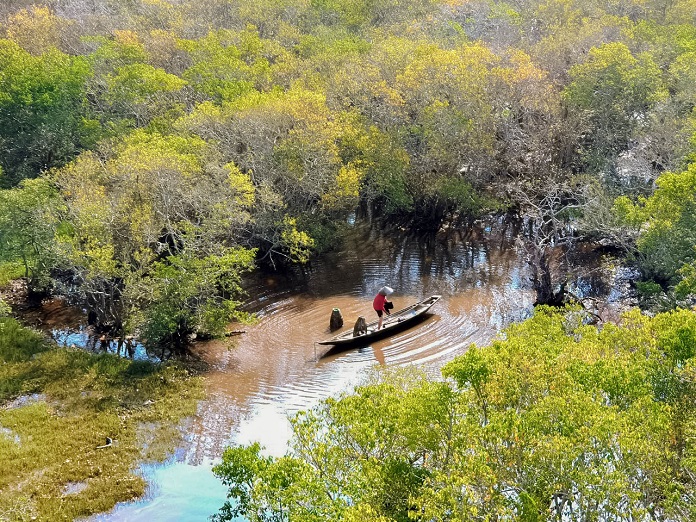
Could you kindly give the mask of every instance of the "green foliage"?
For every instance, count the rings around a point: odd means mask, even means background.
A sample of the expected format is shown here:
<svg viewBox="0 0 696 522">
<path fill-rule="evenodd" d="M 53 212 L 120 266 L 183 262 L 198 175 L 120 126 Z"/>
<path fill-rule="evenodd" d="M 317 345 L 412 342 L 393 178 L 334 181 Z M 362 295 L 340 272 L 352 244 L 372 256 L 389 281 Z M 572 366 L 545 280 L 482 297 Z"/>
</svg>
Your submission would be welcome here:
<svg viewBox="0 0 696 522">
<path fill-rule="evenodd" d="M 616 210 L 627 223 L 640 228 L 641 232 L 637 241 L 640 266 L 645 276 L 673 285 L 678 284 L 682 276 L 679 270 L 684 270 L 683 274 L 688 279 L 690 271 L 688 267 L 696 258 L 696 164 L 691 163 L 685 171 L 677 173 L 665 173 L 656 180 L 657 188 L 651 197 L 640 199 L 635 205 L 625 197 L 618 199 L 615 206 Z M 682 293 L 686 290 L 688 283 L 684 283 L 680 289 Z"/>
<path fill-rule="evenodd" d="M 193 332 L 220 333 L 223 321 L 235 316 L 234 300 L 241 292 L 237 277 L 251 266 L 254 251 L 237 248 L 236 232 L 249 221 L 248 210 L 255 200 L 254 190 L 247 177 L 232 165 L 205 164 L 207 148 L 201 139 L 136 131 L 123 141 L 104 163 L 94 155 L 84 154 L 75 162 L 54 175 L 68 206 L 68 226 L 63 227 L 58 239 L 64 261 L 79 277 L 86 304 L 96 315 L 100 326 L 130 331 L 139 328 L 146 332 L 148 341 L 155 344 L 175 340 L 178 346 Z"/>
<path fill-rule="evenodd" d="M 636 283 L 636 287 L 638 291 L 642 296 L 647 297 L 654 297 L 658 295 L 664 291 L 661 286 L 653 281 L 640 281 Z"/>
<path fill-rule="evenodd" d="M 45 339 L 38 333 L 22 327 L 19 324 L 16 320 L 10 318 L 4 317 L 0 313 L 0 358 L 5 363 L 9 363 L 24 362 L 29 360 L 35 355 L 48 349 Z"/>
<path fill-rule="evenodd" d="M 638 189 L 646 195 L 659 171 L 683 169 L 693 152 L 695 79 L 692 65 L 696 46 L 691 0 L 665 5 L 635 0 L 609 3 L 549 0 L 528 3 L 415 0 L 313 0 L 251 1 L 205 0 L 198 9 L 191 1 L 109 2 L 109 8 L 81 18 L 78 10 L 8 5 L 2 11 L 4 41 L 0 41 L 0 185 L 12 187 L 53 167 L 67 209 L 52 201 L 44 215 L 29 204 L 36 229 L 0 218 L 0 236 L 14 240 L 0 255 L 13 263 L 20 258 L 37 287 L 59 287 L 51 267 L 75 279 L 84 304 L 99 315 L 99 325 L 120 330 L 127 324 L 146 324 L 133 303 L 121 300 L 127 288 L 145 279 L 165 296 L 151 268 L 171 256 L 200 261 L 244 244 L 266 261 L 305 262 L 312 253 L 329 247 L 331 232 L 362 204 L 388 220 L 410 221 L 429 228 L 505 207 L 515 208 L 537 223 L 550 220 L 571 228 L 583 213 L 591 213 L 594 237 L 612 228 L 612 240 L 627 248 L 634 235 L 620 236 L 605 204 L 599 216 L 584 185 L 596 187 L 595 194 L 627 195 L 637 178 L 647 181 Z M 656 226 L 639 240 L 644 272 L 664 286 L 679 284 L 680 296 L 690 294 L 689 220 L 684 217 L 664 249 Z M 630 221 L 635 236 L 649 219 L 633 211 L 629 198 L 615 204 Z M 554 199 L 565 210 L 541 208 Z M 546 230 L 547 245 L 559 239 Z"/>
<path fill-rule="evenodd" d="M 430 0 L 412 0 L 397 2 L 390 0 L 358 0 L 350 2 L 342 2 L 338 0 L 312 0 L 311 5 L 320 13 L 320 17 L 327 22 L 344 25 L 351 29 L 356 29 L 373 25 L 389 25 L 399 23 L 403 21 L 417 19 L 426 14 L 434 3 Z"/>
<path fill-rule="evenodd" d="M 441 200 L 447 208 L 453 212 L 459 212 L 465 215 L 472 216 L 480 215 L 485 210 L 490 210 L 495 208 L 495 204 L 492 200 L 480 196 L 468 181 L 462 179 L 452 178 L 440 179 L 435 188 L 435 197 Z"/>
<path fill-rule="evenodd" d="M 12 311 L 10 305 L 8 304 L 0 297 L 0 318 L 4 318 L 10 316 Z"/>
<path fill-rule="evenodd" d="M 231 158 L 238 169 L 252 180 L 255 191 L 254 204 L 249 222 L 252 233 L 252 243 L 264 257 L 285 259 L 305 262 L 313 246 L 313 239 L 296 226 L 303 219 L 344 216 L 356 206 L 364 173 L 363 166 L 356 163 L 342 163 L 342 143 L 356 132 L 353 121 L 343 115 L 334 119 L 323 95 L 301 88 L 294 88 L 286 92 L 275 91 L 268 93 L 253 92 L 219 108 L 209 103 L 201 104 L 194 113 L 181 123 L 206 140 L 220 135 L 221 128 L 227 137 L 220 145 L 226 156 Z"/>
<path fill-rule="evenodd" d="M 465 354 L 458 359 L 456 364 L 453 363 L 444 368 L 442 373 L 444 377 L 454 379 L 460 389 L 469 388 L 474 391 L 480 404 L 482 413 L 487 416 L 487 399 L 484 395 L 491 373 L 491 368 L 480 348 L 472 346 Z"/>
<path fill-rule="evenodd" d="M 226 449 L 222 463 L 213 470 L 230 488 L 230 497 L 235 501 L 226 505 L 218 516 L 219 521 L 240 514 L 256 521 L 298 517 L 303 520 L 348 520 L 367 510 L 373 517 L 386 516 L 385 520 L 408 520 L 411 494 L 420 486 L 428 475 L 422 464 L 430 452 L 441 453 L 447 450 L 438 446 L 439 435 L 447 430 L 452 397 L 443 383 L 430 383 L 412 372 L 387 377 L 375 373 L 370 384 L 357 388 L 355 396 L 346 396 L 340 400 L 327 400 L 318 410 L 299 414 L 293 421 L 295 455 L 277 459 L 261 456 L 259 445 Z M 433 419 L 428 423 L 422 422 L 428 415 Z"/>
<path fill-rule="evenodd" d="M 238 309 L 239 303 L 229 297 L 241 294 L 241 274 L 254 267 L 254 251 L 242 249 L 231 249 L 218 255 L 210 255 L 201 259 L 191 258 L 185 255 L 169 256 L 166 260 L 152 264 L 150 273 L 126 290 L 126 297 L 136 304 L 132 328 L 140 333 L 147 342 L 154 345 L 180 347 L 185 346 L 191 333 L 210 335 L 221 335 L 231 320 L 246 321 L 250 318 Z"/>
<path fill-rule="evenodd" d="M 681 279 L 675 288 L 676 296 L 682 299 L 690 295 L 696 294 L 696 261 L 683 265 L 679 272 Z"/>
<path fill-rule="evenodd" d="M 102 72 L 110 72 L 124 66 L 145 62 L 148 56 L 142 43 L 135 32 L 126 30 L 114 31 L 114 38 L 94 37 L 90 39 L 98 46 L 90 56 L 90 61 L 95 70 Z"/>
<path fill-rule="evenodd" d="M 115 30 L 112 38 L 98 37 L 88 38 L 90 44 L 98 47 L 87 57 L 95 73 L 88 83 L 90 95 L 88 107 L 91 115 L 103 126 L 100 137 L 126 135 L 134 127 L 143 127 L 149 125 L 162 128 L 166 132 L 170 130 L 173 121 L 181 115 L 184 109 L 182 90 L 187 84 L 184 79 L 148 62 L 153 61 L 138 33 L 130 30 Z"/>
<path fill-rule="evenodd" d="M 46 179 L 23 180 L 17 188 L 0 190 L 0 243 L 3 247 L 0 253 L 0 262 L 20 264 L 23 268 L 23 274 L 17 274 L 28 278 L 30 286 L 33 290 L 40 290 L 50 285 L 50 270 L 56 266 L 55 234 L 58 227 L 58 215 L 63 206 L 55 187 Z M 8 268 L 12 265 L 4 265 Z"/>
<path fill-rule="evenodd" d="M 207 95 L 217 102 L 230 101 L 255 90 L 265 90 L 271 83 L 271 65 L 269 59 L 277 60 L 284 52 L 280 47 L 271 42 L 260 39 L 258 33 L 252 26 L 242 32 L 221 31 L 213 32 L 198 40 L 182 40 L 179 45 L 190 55 L 193 63 L 182 75 L 201 92 Z"/>
<path fill-rule="evenodd" d="M 487 348 L 473 348 L 444 367 L 443 374 L 452 380 L 438 382 L 410 373 L 380 372 L 350 394 L 328 400 L 313 410 L 294 417 L 291 451 L 282 458 L 263 457 L 258 445 L 228 449 L 216 471 L 228 487 L 231 501 L 217 516 L 220 521 L 240 514 L 252 520 L 358 520 L 476 520 L 486 513 L 517 520 L 594 519 L 630 520 L 651 511 L 685 521 L 693 514 L 689 499 L 696 487 L 692 479 L 696 409 L 689 397 L 694 385 L 693 360 L 696 332 L 696 317 L 686 310 L 650 318 L 634 311 L 624 317 L 623 326 L 605 325 L 603 329 L 583 325 L 583 311 L 574 308 L 559 312 L 542 307 L 526 322 L 509 328 L 502 339 Z"/>
<path fill-rule="evenodd" d="M 605 44 L 590 50 L 589 57 L 584 63 L 576 65 L 569 71 L 572 81 L 565 90 L 565 97 L 570 106 L 587 112 L 591 127 L 591 139 L 587 146 L 586 158 L 591 168 L 602 168 L 606 163 L 607 156 L 614 157 L 628 148 L 628 143 L 636 124 L 654 103 L 666 97 L 666 93 L 659 68 L 648 53 L 635 57 L 624 43 L 617 42 Z"/>
<path fill-rule="evenodd" d="M 41 6 L 18 10 L 16 2 L 1 6 L 5 39 L 0 42 L 0 185 L 10 189 L 0 193 L 0 260 L 4 282 L 24 273 L 35 288 L 60 287 L 64 275 L 100 325 L 119 335 L 138 329 L 153 343 L 179 343 L 191 334 L 216 334 L 238 313 L 239 276 L 250 267 L 254 250 L 262 260 L 300 262 L 332 243 L 335 230 L 359 204 L 371 205 L 384 216 L 439 226 L 442 221 L 498 208 L 501 200 L 521 210 L 531 221 L 549 219 L 569 227 L 582 212 L 592 211 L 580 194 L 585 185 L 595 185 L 597 194 L 617 194 L 614 212 L 624 220 L 622 247 L 637 237 L 637 257 L 645 276 L 658 282 L 640 285 L 645 294 L 671 286 L 683 300 L 696 293 L 696 272 L 693 160 L 696 36 L 692 2 L 546 0 L 528 3 L 412 0 L 150 1 L 113 2 L 81 19 L 69 2 L 55 13 Z M 268 460 L 256 450 L 240 454 L 234 468 L 253 467 L 266 481 L 246 485 L 245 515 L 261 519 L 275 512 L 276 489 L 282 491 L 282 515 L 304 520 L 470 520 L 487 518 L 539 520 L 555 508 L 556 518 L 573 518 L 570 508 L 600 519 L 676 517 L 690 489 L 690 430 L 691 329 L 633 318 L 627 328 L 594 331 L 573 326 L 542 310 L 533 321 L 490 350 L 473 350 L 445 370 L 459 385 L 437 386 L 421 378 L 396 386 L 380 381 L 298 419 L 296 455 Z M 662 175 L 654 195 L 636 201 L 623 184 L 625 176 L 645 178 L 644 194 L 662 169 L 676 172 Z M 28 415 L 48 424 L 61 422 L 43 405 Z M 366 439 L 380 437 L 372 423 L 388 434 L 388 447 Z M 19 183 L 57 166 L 49 178 Z M 383 424 L 360 419 L 386 414 Z M 73 366 L 54 362 L 56 374 Z M 418 406 L 427 402 L 437 422 Z M 645 332 L 662 328 L 668 339 Z M 334 471 L 342 479 L 326 484 Z"/>
<path fill-rule="evenodd" d="M 260 444 L 255 443 L 247 447 L 236 447 L 226 449 L 223 458 L 223 462 L 215 466 L 213 470 L 216 476 L 220 477 L 223 483 L 230 488 L 230 497 L 239 499 L 234 505 L 228 502 L 223 506 L 221 514 L 217 517 L 221 520 L 232 520 L 240 516 L 245 516 L 254 521 L 254 515 L 259 516 L 257 508 L 252 509 L 251 505 L 252 499 L 251 495 L 257 475 L 266 473 L 273 462 L 273 458 L 260 456 Z"/>
<path fill-rule="evenodd" d="M 495 129 L 492 110 L 495 75 L 492 70 L 500 62 L 497 56 L 481 44 L 467 44 L 451 50 L 422 45 L 418 50 L 414 58 L 396 79 L 406 105 L 415 117 L 405 129 L 410 135 L 406 138 L 407 148 L 412 158 L 418 158 L 418 169 L 413 177 L 414 188 L 425 193 L 431 184 L 460 170 L 464 164 L 477 164 L 492 153 Z"/>
<path fill-rule="evenodd" d="M 0 264 L 0 288 L 2 288 L 9 284 L 12 281 L 23 277 L 25 273 L 25 269 L 21 262 L 8 262 L 2 261 Z"/>
<path fill-rule="evenodd" d="M 0 183 L 6 187 L 15 185 L 24 178 L 35 177 L 42 171 L 66 163 L 80 151 L 83 140 L 89 138 L 90 132 L 84 116 L 84 84 L 92 73 L 87 61 L 81 57 L 71 57 L 56 50 L 51 50 L 37 57 L 31 55 L 12 42 L 0 39 L 0 165 L 4 172 Z"/>
<path fill-rule="evenodd" d="M 280 236 L 281 244 L 288 250 L 290 260 L 294 262 L 303 263 L 308 261 L 311 253 L 311 249 L 314 245 L 314 240 L 305 232 L 300 230 L 296 227 L 297 223 L 295 219 L 286 217 L 280 225 Z"/>
<path fill-rule="evenodd" d="M 111 111 L 114 117 L 120 115 L 125 118 L 134 118 L 137 126 L 142 126 L 158 116 L 166 116 L 173 120 L 183 112 L 176 102 L 175 95 L 187 84 L 184 80 L 161 69 L 155 68 L 147 64 L 137 63 L 118 67 L 114 73 L 106 77 L 108 91 L 104 100 L 111 105 Z"/>
<path fill-rule="evenodd" d="M 407 172 L 410 161 L 408 153 L 395 137 L 381 131 L 375 125 L 363 130 L 357 127 L 358 132 L 344 135 L 342 143 L 342 155 L 365 174 L 362 180 L 362 192 L 367 200 L 380 206 L 386 215 L 407 213 L 413 208 L 414 200 L 413 196 L 409 189 Z"/>
</svg>

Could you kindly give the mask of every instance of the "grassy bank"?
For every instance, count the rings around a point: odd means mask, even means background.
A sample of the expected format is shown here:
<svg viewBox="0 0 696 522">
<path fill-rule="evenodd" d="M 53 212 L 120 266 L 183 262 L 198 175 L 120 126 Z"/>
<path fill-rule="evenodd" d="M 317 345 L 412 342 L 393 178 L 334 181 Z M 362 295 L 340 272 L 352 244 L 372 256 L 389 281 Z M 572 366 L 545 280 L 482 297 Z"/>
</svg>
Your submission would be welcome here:
<svg viewBox="0 0 696 522">
<path fill-rule="evenodd" d="M 0 289 L 4 288 L 13 281 L 19 279 L 25 275 L 25 271 L 21 263 L 15 262 L 4 262 L 0 261 Z"/>
<path fill-rule="evenodd" d="M 178 423 L 185 417 L 194 413 L 196 403 L 202 394 L 201 382 L 182 367 L 172 364 L 163 365 L 125 360 L 109 354 L 94 355 L 81 351 L 54 348 L 37 334 L 22 327 L 12 319 L 0 318 L 0 492 L 0 520 L 68 520 L 107 510 L 118 502 L 139 496 L 144 492 L 145 482 L 132 472 L 142 460 L 162 459 L 179 441 Z M 114 442 L 104 448 L 108 437 Z"/>
</svg>

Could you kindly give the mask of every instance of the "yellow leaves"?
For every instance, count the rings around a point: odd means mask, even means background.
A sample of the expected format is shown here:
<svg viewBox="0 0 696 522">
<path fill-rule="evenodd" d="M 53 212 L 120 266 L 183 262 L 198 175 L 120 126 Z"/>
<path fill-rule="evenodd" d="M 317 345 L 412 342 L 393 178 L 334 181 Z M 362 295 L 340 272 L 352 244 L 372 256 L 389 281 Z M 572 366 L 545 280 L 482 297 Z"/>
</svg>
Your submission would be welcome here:
<svg viewBox="0 0 696 522">
<path fill-rule="evenodd" d="M 178 40 L 174 32 L 157 29 L 151 31 L 144 39 L 144 44 L 149 56 L 149 63 L 163 68 L 168 69 L 177 60 L 178 48 Z"/>
<path fill-rule="evenodd" d="M 100 173 L 100 166 L 93 155 L 86 155 L 56 174 L 56 180 L 63 193 L 70 201 L 72 232 L 60 238 L 68 248 L 66 255 L 74 262 L 86 268 L 91 275 L 99 274 L 116 275 L 116 263 L 113 257 L 115 251 L 107 225 L 111 219 L 112 210 L 105 189 L 94 178 L 90 179 L 90 168 L 96 168 Z"/>
<path fill-rule="evenodd" d="M 272 85 L 271 71 L 273 63 L 284 60 L 288 55 L 287 51 L 275 42 L 261 39 L 255 27 L 249 26 L 244 31 L 223 30 L 211 31 L 204 37 L 194 40 L 178 40 L 178 47 L 188 53 L 191 64 L 183 74 L 197 89 L 207 94 L 219 102 L 232 102 L 254 91 L 268 91 Z"/>
<path fill-rule="evenodd" d="M 132 133 L 100 158 L 94 153 L 83 154 L 77 161 L 54 173 L 55 181 L 68 201 L 70 229 L 59 240 L 67 258 L 93 278 L 122 278 L 134 285 L 166 251 L 189 251 L 194 254 L 215 252 L 239 240 L 237 233 L 250 219 L 249 210 L 255 204 L 256 190 L 249 176 L 231 163 L 223 166 L 207 155 L 208 147 L 200 138 L 150 133 L 141 130 Z M 310 238 L 296 229 L 294 221 L 280 224 L 294 258 L 307 259 L 312 243 Z"/>
<path fill-rule="evenodd" d="M 92 186 L 73 197 L 72 210 L 72 223 L 75 231 L 72 237 L 66 238 L 72 247 L 70 256 L 75 261 L 87 267 L 94 274 L 102 273 L 111 275 L 115 274 L 115 262 L 112 257 L 115 251 L 108 228 L 104 225 L 109 221 L 111 210 L 103 188 Z"/>
<path fill-rule="evenodd" d="M 514 66 L 515 75 L 508 77 L 512 80 L 529 79 L 539 81 L 543 80 L 547 78 L 547 73 L 534 65 L 529 55 L 519 50 L 514 50 L 511 54 L 509 58 L 510 63 Z"/>
<path fill-rule="evenodd" d="M 370 505 L 365 503 L 359 503 L 352 506 L 343 514 L 342 519 L 346 522 L 392 522 L 393 518 L 381 515 Z"/>
<path fill-rule="evenodd" d="M 666 15 L 666 21 L 671 24 L 685 24 L 692 25 L 695 20 L 694 13 L 696 13 L 696 5 L 693 0 L 677 0 L 674 2 L 669 2 Z"/>
<path fill-rule="evenodd" d="M 306 91 L 307 90 L 293 88 L 287 92 L 284 96 L 278 98 L 277 103 L 273 104 L 273 108 L 285 113 L 308 126 L 325 123 L 330 117 L 330 112 L 326 104 L 326 97 L 323 93 Z"/>
<path fill-rule="evenodd" d="M 178 128 L 196 131 L 200 133 L 204 132 L 208 128 L 214 128 L 223 122 L 223 111 L 220 106 L 212 102 L 207 101 L 200 104 L 188 115 L 178 120 L 176 124 Z"/>
<path fill-rule="evenodd" d="M 322 196 L 322 205 L 328 210 L 335 210 L 354 207 L 357 203 L 359 195 L 360 184 L 365 174 L 363 170 L 358 168 L 352 164 L 341 166 L 336 178 L 336 187 L 333 191 L 326 193 Z"/>
<path fill-rule="evenodd" d="M 606 104 L 611 103 L 616 109 L 630 114 L 642 109 L 646 105 L 662 99 L 667 94 L 662 83 L 660 70 L 648 54 L 634 56 L 629 48 L 622 42 L 612 42 L 590 49 L 589 55 L 586 61 L 571 68 L 570 75 L 573 81 L 566 90 L 569 100 L 582 106 L 596 106 L 598 111 L 606 111 Z"/>
<path fill-rule="evenodd" d="M 228 181 L 233 190 L 236 192 L 235 203 L 241 207 L 246 208 L 250 208 L 255 203 L 255 188 L 249 175 L 242 173 L 238 167 L 231 162 L 224 167 L 229 171 L 228 177 Z"/>
<path fill-rule="evenodd" d="M 384 79 L 382 71 L 374 64 L 368 63 L 363 60 L 356 59 L 335 71 L 328 81 L 327 91 L 332 93 L 332 98 L 338 100 L 343 108 L 348 109 L 357 107 L 364 114 L 377 114 L 385 110 L 396 112 L 401 110 L 404 105 L 404 100 L 398 89 L 391 85 Z"/>
<path fill-rule="evenodd" d="M 197 153 L 202 150 L 202 142 L 175 137 L 148 134 L 138 131 L 129 136 L 114 152 L 112 157 L 104 161 L 91 153 L 84 154 L 76 161 L 53 174 L 69 204 L 74 232 L 66 241 L 73 259 L 92 273 L 113 276 L 119 263 L 126 259 L 143 245 L 149 245 L 160 236 L 166 219 L 161 216 L 173 205 L 181 203 L 178 191 L 185 180 L 198 174 L 201 170 L 200 159 Z"/>
<path fill-rule="evenodd" d="M 59 46 L 61 29 L 69 22 L 54 15 L 46 6 L 32 6 L 29 8 L 20 10 L 9 18 L 6 31 L 7 37 L 21 46 L 30 53 L 36 55 L 42 54 L 50 48 Z"/>
<path fill-rule="evenodd" d="M 141 46 L 141 41 L 137 33 L 131 30 L 114 30 L 113 34 L 114 36 L 114 40 L 118 43 L 125 46 Z"/>
<path fill-rule="evenodd" d="M 397 78 L 397 84 L 401 86 L 403 96 L 407 104 L 419 107 L 430 104 L 433 100 L 446 99 L 453 103 L 472 108 L 481 104 L 489 97 L 487 91 L 492 67 L 499 63 L 499 59 L 482 44 L 472 44 L 449 50 L 431 47 L 421 49 L 415 59 L 409 63 Z"/>
<path fill-rule="evenodd" d="M 159 112 L 164 112 L 175 105 L 169 99 L 169 95 L 181 90 L 187 82 L 175 75 L 169 74 L 162 69 L 153 67 L 147 64 L 138 63 L 120 66 L 115 73 L 107 76 L 106 80 L 109 92 L 104 97 L 113 104 L 123 106 L 130 112 L 155 115 Z"/>
<path fill-rule="evenodd" d="M 404 107 L 405 105 L 403 97 L 396 88 L 392 88 L 386 81 L 382 80 L 373 85 L 373 91 L 375 95 L 380 97 L 393 106 L 398 107 Z"/>
<path fill-rule="evenodd" d="M 299 231 L 296 227 L 297 223 L 295 218 L 285 217 L 282 223 L 283 229 L 281 233 L 281 238 L 284 244 L 289 250 L 291 260 L 295 262 L 304 263 L 308 261 L 311 253 L 311 249 L 314 245 L 314 241 L 305 231 Z"/>
<path fill-rule="evenodd" d="M 693 99 L 696 92 L 696 71 L 693 64 L 696 63 L 696 51 L 690 51 L 682 54 L 675 58 L 669 69 L 670 74 L 674 82 L 678 87 L 680 92 L 684 92 L 686 94 L 685 98 Z"/>
<path fill-rule="evenodd" d="M 113 244 L 102 244 L 100 240 L 95 237 L 90 237 L 82 249 L 83 262 L 85 262 L 88 269 L 88 273 L 92 276 L 113 277 L 118 275 L 117 262 L 114 258 L 115 249 Z"/>
<path fill-rule="evenodd" d="M 534 64 L 530 56 L 522 51 L 512 51 L 508 59 L 508 64 L 495 70 L 496 74 L 512 89 L 516 102 L 526 108 L 547 112 L 558 106 L 559 97 L 548 77 L 548 73 Z"/>
<path fill-rule="evenodd" d="M 108 167 L 115 174 L 119 173 L 132 176 L 157 172 L 176 171 L 188 177 L 200 172 L 201 168 L 200 155 L 205 147 L 205 143 L 200 138 L 187 138 L 148 133 L 142 130 L 138 130 L 125 139 L 117 160 L 108 163 Z"/>
<path fill-rule="evenodd" d="M 262 113 L 266 115 L 272 115 L 278 122 L 298 124 L 305 127 L 326 122 L 332 116 L 326 104 L 326 97 L 323 93 L 310 91 L 299 87 L 294 87 L 285 92 L 277 89 L 267 93 L 261 93 L 257 91 L 252 91 L 232 101 L 223 103 L 222 116 L 228 118 L 233 117 L 243 119 L 249 117 L 255 117 Z M 208 104 L 203 104 L 196 109 L 201 108 L 205 114 L 211 114 L 215 109 Z"/>
<path fill-rule="evenodd" d="M 140 238 L 146 243 L 147 239 L 159 233 L 159 230 L 153 229 L 153 225 L 155 222 L 156 210 L 150 201 L 132 201 L 128 208 L 124 208 L 123 218 L 130 231 L 131 238 Z"/>
</svg>

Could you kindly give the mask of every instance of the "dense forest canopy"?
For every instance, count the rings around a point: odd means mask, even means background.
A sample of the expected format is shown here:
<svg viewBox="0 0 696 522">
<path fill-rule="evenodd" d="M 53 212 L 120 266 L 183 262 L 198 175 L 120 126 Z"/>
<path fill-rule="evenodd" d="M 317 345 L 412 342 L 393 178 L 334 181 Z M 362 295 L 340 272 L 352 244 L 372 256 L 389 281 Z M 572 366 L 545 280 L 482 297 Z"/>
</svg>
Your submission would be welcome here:
<svg viewBox="0 0 696 522">
<path fill-rule="evenodd" d="M 696 11 L 694 1 L 620 0 L 611 3 L 561 0 L 507 2 L 454 0 L 293 0 L 248 2 L 240 0 L 49 0 L 42 4 L 17 0 L 0 5 L 0 235 L 3 270 L 26 276 L 32 291 L 62 294 L 88 308 L 93 325 L 116 336 L 140 332 L 150 343 L 183 345 L 191 333 L 216 334 L 230 318 L 244 319 L 238 310 L 240 275 L 259 261 L 274 265 L 303 261 L 331 246 L 346 217 L 360 207 L 385 220 L 427 230 L 459 225 L 488 212 L 513 211 L 527 221 L 523 241 L 539 303 L 559 303 L 563 295 L 549 265 L 550 250 L 581 238 L 600 239 L 635 259 L 645 278 L 644 292 L 669 296 L 668 304 L 689 297 L 694 286 L 693 188 L 696 82 Z"/>
</svg>

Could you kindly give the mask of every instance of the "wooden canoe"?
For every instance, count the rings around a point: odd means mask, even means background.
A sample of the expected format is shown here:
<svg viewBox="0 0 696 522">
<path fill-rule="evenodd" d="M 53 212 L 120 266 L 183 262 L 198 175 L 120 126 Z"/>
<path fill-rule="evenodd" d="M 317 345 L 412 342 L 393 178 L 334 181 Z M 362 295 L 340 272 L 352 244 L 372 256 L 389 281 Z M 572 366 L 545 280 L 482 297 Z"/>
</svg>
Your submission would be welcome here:
<svg viewBox="0 0 696 522">
<path fill-rule="evenodd" d="M 441 297 L 440 295 L 433 295 L 428 298 L 407 307 L 401 310 L 393 312 L 389 315 L 384 317 L 383 326 L 382 330 L 377 330 L 378 320 L 367 324 L 367 332 L 354 337 L 352 329 L 341 333 L 329 339 L 323 341 L 319 341 L 318 344 L 323 345 L 345 346 L 352 345 L 365 345 L 374 340 L 389 336 L 406 327 L 427 312 Z"/>
</svg>

